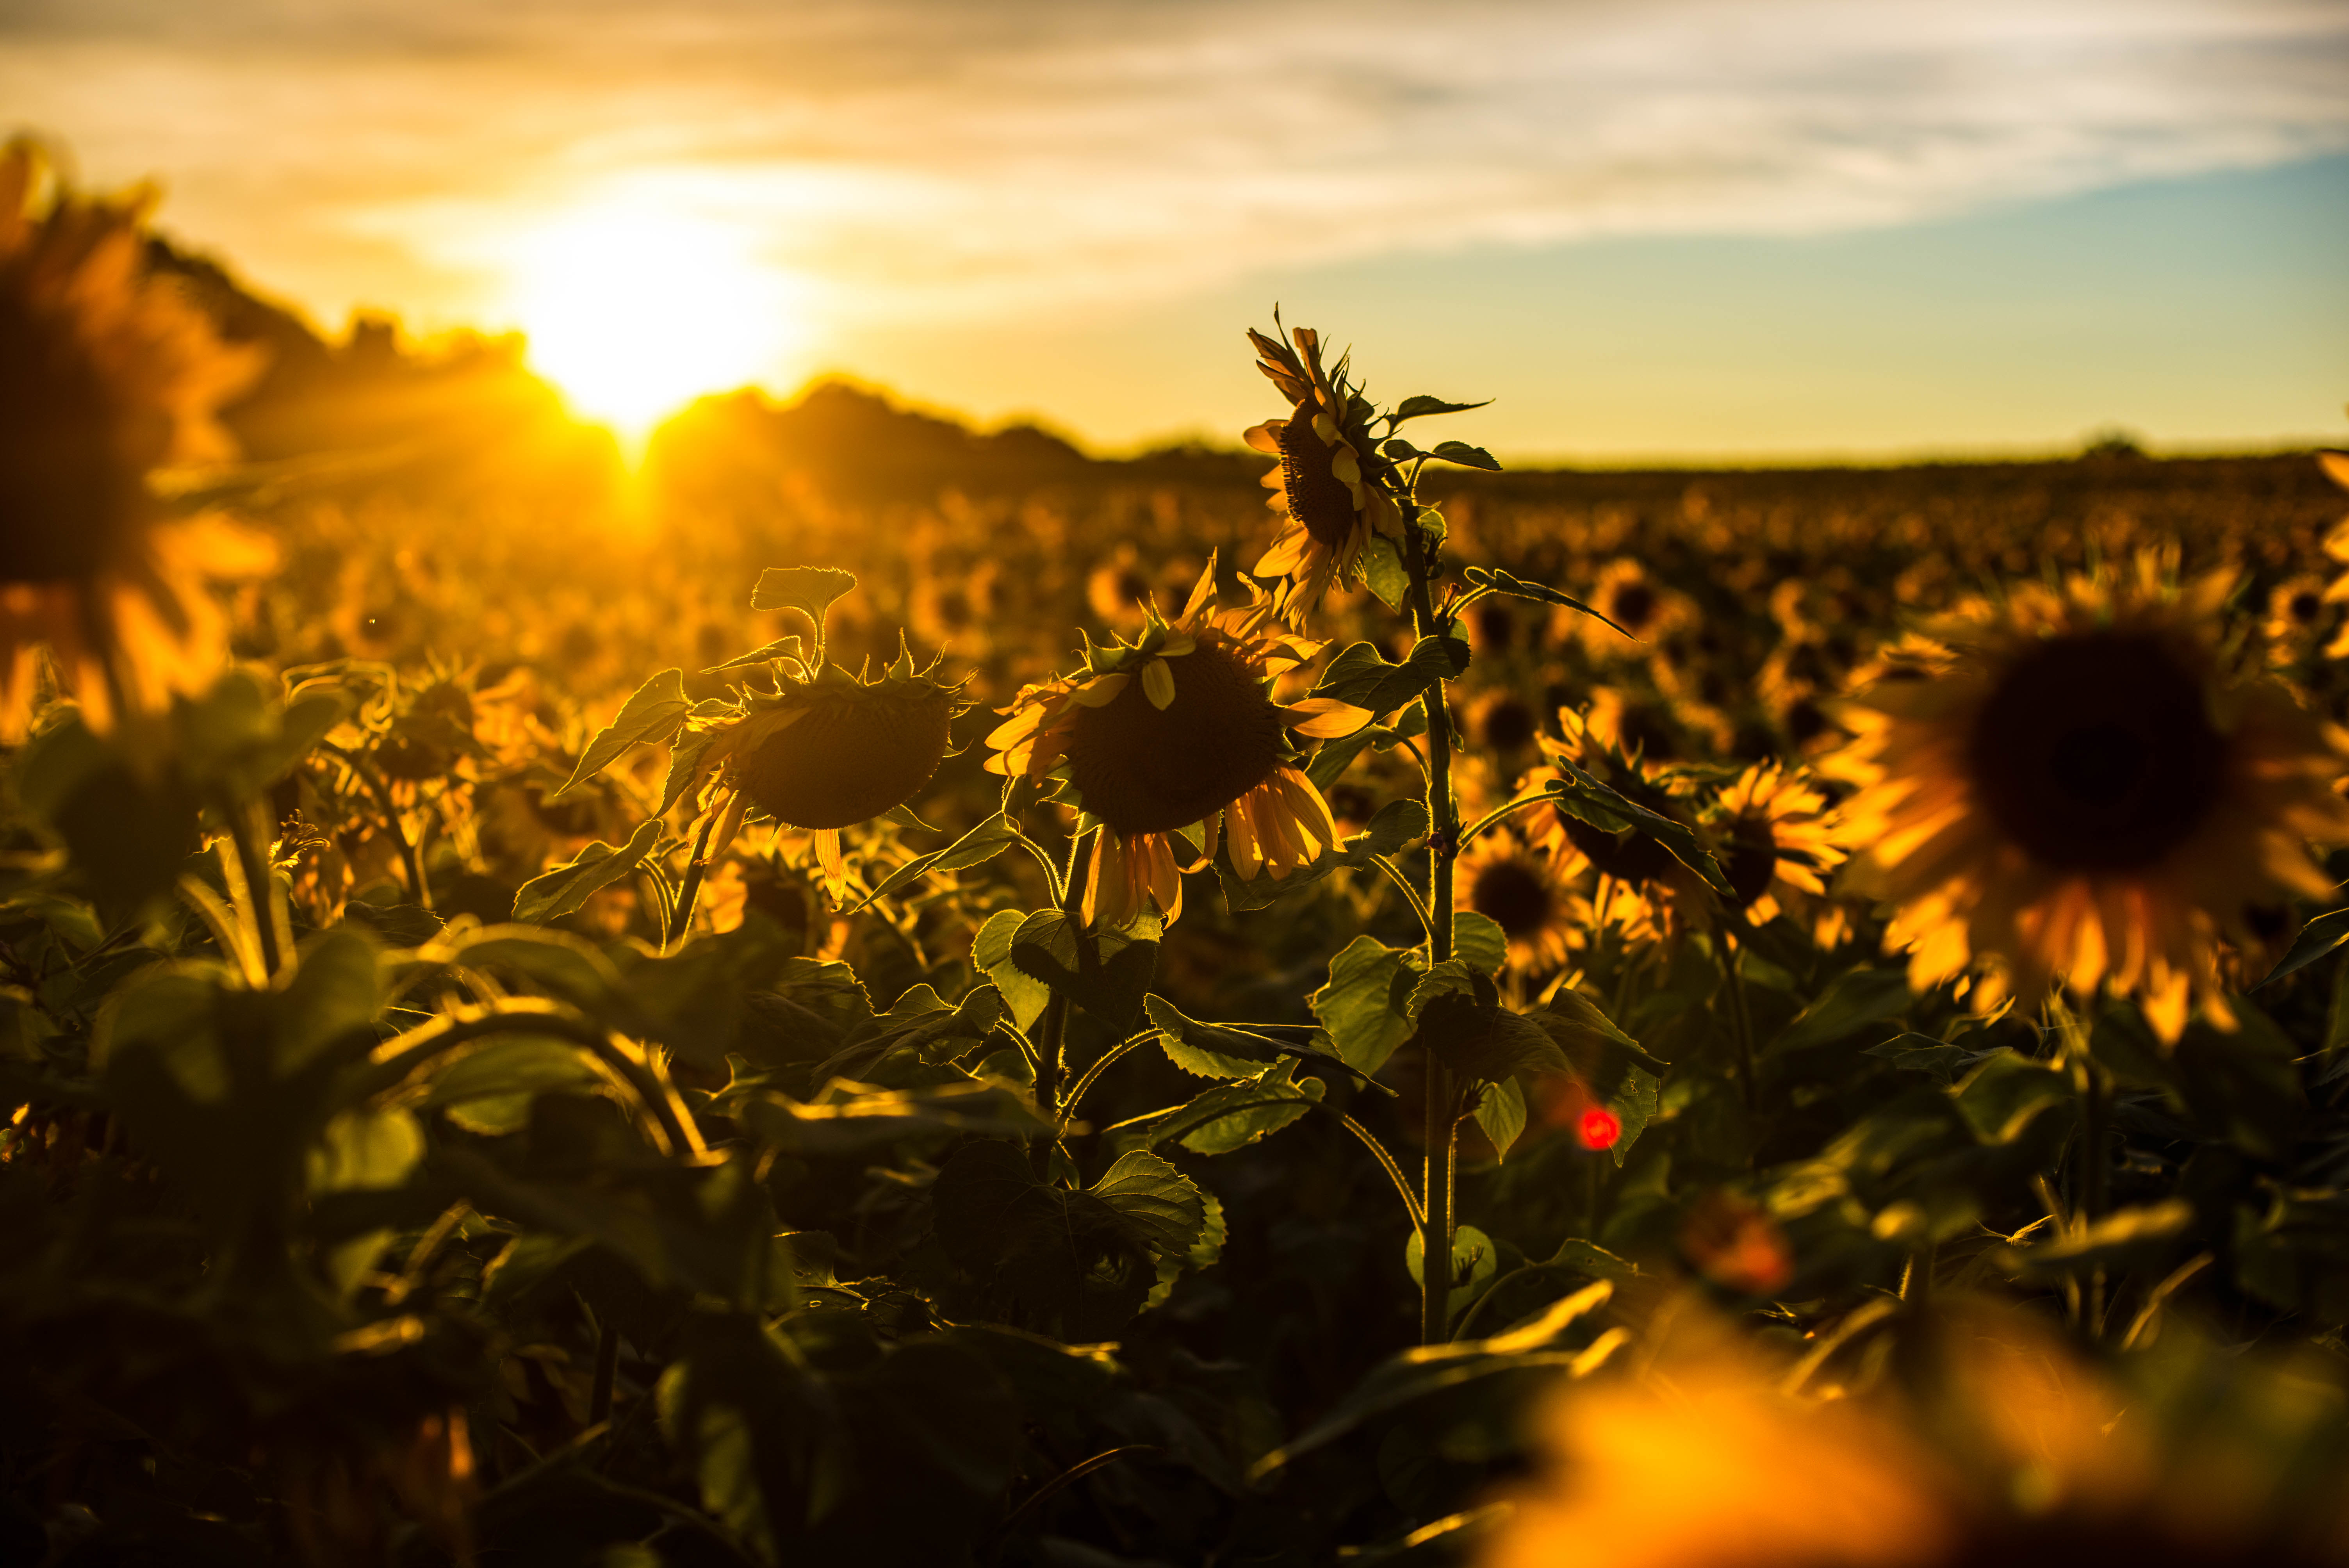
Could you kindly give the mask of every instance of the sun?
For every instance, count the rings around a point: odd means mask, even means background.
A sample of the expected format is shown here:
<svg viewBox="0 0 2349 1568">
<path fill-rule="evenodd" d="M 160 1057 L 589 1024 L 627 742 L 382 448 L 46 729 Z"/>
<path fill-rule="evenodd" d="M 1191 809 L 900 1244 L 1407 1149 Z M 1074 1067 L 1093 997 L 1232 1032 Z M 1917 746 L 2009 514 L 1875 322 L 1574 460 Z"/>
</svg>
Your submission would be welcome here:
<svg viewBox="0 0 2349 1568">
<path fill-rule="evenodd" d="M 636 191 L 557 213 L 502 246 L 509 284 L 508 311 L 525 334 L 529 363 L 558 387 L 579 415 L 609 425 L 631 446 L 638 446 L 654 425 L 699 395 L 786 378 L 808 337 L 802 282 L 757 257 L 757 235 L 746 226 Z"/>
</svg>

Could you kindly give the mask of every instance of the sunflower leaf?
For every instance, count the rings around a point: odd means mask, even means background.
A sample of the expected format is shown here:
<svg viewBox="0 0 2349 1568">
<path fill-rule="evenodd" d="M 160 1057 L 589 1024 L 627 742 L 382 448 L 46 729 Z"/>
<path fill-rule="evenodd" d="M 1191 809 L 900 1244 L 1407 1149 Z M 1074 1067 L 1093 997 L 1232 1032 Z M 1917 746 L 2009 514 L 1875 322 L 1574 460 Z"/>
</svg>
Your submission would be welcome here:
<svg viewBox="0 0 2349 1568">
<path fill-rule="evenodd" d="M 758 649 L 714 665 L 706 667 L 699 673 L 713 674 L 770 663 L 787 657 L 798 658 L 804 640 L 796 634 L 791 634 L 770 643 Z"/>
<path fill-rule="evenodd" d="M 1438 444 L 1431 453 L 1433 458 L 1459 465 L 1496 472 L 1501 471 L 1503 466 L 1483 449 L 1456 441 L 1446 441 Z"/>
<path fill-rule="evenodd" d="M 1586 603 L 1553 589 L 1518 578 L 1506 571 L 1481 566 L 1468 566 L 1463 573 L 1473 590 L 1483 590 L 1565 607 L 1599 620 L 1635 642 L 1639 640 L 1624 628 Z"/>
<path fill-rule="evenodd" d="M 2253 989 L 2270 985 L 2314 963 L 2336 950 L 2344 942 L 2349 942 L 2349 907 L 2317 915 L 2303 924 L 2289 951 Z"/>
<path fill-rule="evenodd" d="M 1609 832 L 1619 832 L 1628 828 L 1645 833 L 1717 891 L 1725 894 L 1733 892 L 1712 853 L 1703 848 L 1692 829 L 1634 802 L 1562 758 L 1555 763 L 1560 777 L 1550 781 L 1549 789 L 1558 808 L 1582 821 Z"/>
<path fill-rule="evenodd" d="M 759 611 L 794 610 L 805 616 L 815 629 L 819 644 L 823 639 L 825 617 L 829 605 L 857 585 L 855 574 L 837 568 L 815 567 L 770 568 L 763 570 L 752 593 L 752 608 Z"/>
<path fill-rule="evenodd" d="M 1226 1153 L 1252 1143 L 1300 1119 L 1327 1090 L 1320 1078 L 1294 1079 L 1292 1064 L 1278 1064 L 1250 1077 L 1212 1086 L 1152 1123 L 1144 1135 L 1146 1146 L 1154 1147 L 1174 1140 L 1194 1152 L 1207 1155 Z"/>
<path fill-rule="evenodd" d="M 1367 934 L 1358 937 L 1330 961 L 1328 983 L 1307 998 L 1309 1005 L 1329 1032 L 1338 1052 L 1351 1067 L 1365 1074 L 1376 1072 L 1413 1031 L 1408 1002 L 1420 973 L 1413 965 L 1416 950 L 1389 946 Z"/>
<path fill-rule="evenodd" d="M 1466 411 L 1487 406 L 1494 400 L 1489 399 L 1470 403 L 1453 402 L 1425 395 L 1414 395 L 1405 398 L 1388 418 L 1391 428 L 1413 418 Z"/>
<path fill-rule="evenodd" d="M 664 822 L 657 816 L 639 825 L 624 845 L 616 848 L 599 841 L 590 844 L 573 861 L 526 882 L 514 896 L 513 919 L 523 922 L 544 923 L 575 912 L 595 892 L 625 877 L 649 855 L 662 833 Z"/>
<path fill-rule="evenodd" d="M 1318 1030 L 1301 1045 L 1280 1041 L 1247 1026 L 1203 1022 L 1187 1017 L 1164 998 L 1154 995 L 1144 998 L 1144 1013 L 1159 1033 L 1162 1048 L 1174 1066 L 1195 1076 L 1251 1079 L 1283 1059 L 1311 1058 L 1342 1065 L 1347 1059 L 1334 1051 Z"/>
<path fill-rule="evenodd" d="M 1016 841 L 1019 830 L 999 810 L 949 846 L 919 857 L 896 869 L 874 886 L 860 902 L 842 912 L 842 918 L 859 912 L 881 898 L 892 894 L 932 870 L 951 871 L 968 869 L 991 860 Z"/>
<path fill-rule="evenodd" d="M 1362 567 L 1366 583 L 1375 596 L 1391 609 L 1400 608 L 1409 591 L 1409 577 L 1397 545 L 1383 534 L 1372 533 L 1363 552 Z"/>
<path fill-rule="evenodd" d="M 640 743 L 657 744 L 668 740 L 682 727 L 693 706 L 685 692 L 682 669 L 671 668 L 651 677 L 630 696 L 612 723 L 595 736 L 564 785 L 545 799 L 550 802 L 559 800 L 602 770 L 632 747 Z"/>
<path fill-rule="evenodd" d="M 1454 679 L 1467 668 L 1472 652 L 1464 640 L 1448 636 L 1420 639 L 1403 663 L 1390 663 L 1370 643 L 1350 644 L 1331 662 L 1309 696 L 1337 699 L 1378 715 L 1390 713 L 1423 696 L 1432 681 Z"/>
<path fill-rule="evenodd" d="M 1495 1147 L 1496 1161 L 1505 1161 L 1506 1153 L 1523 1131 L 1526 1121 L 1526 1109 L 1523 1090 L 1515 1078 L 1490 1084 L 1479 1098 L 1475 1108 L 1475 1119 Z"/>
</svg>

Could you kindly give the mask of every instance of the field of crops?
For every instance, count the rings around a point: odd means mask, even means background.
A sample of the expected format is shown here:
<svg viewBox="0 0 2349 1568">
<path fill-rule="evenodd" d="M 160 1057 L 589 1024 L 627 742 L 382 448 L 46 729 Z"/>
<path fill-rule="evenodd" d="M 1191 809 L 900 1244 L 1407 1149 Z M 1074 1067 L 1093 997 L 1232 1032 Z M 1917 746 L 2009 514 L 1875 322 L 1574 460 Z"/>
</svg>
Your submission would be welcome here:
<svg viewBox="0 0 2349 1568">
<path fill-rule="evenodd" d="M 379 325 L 330 345 L 103 202 L 27 203 L 18 160 L 0 186 L 0 622 L 7 636 L 0 1130 L 0 1561 L 64 1564 L 1111 1564 L 2330 1563 L 2349 1555 L 2349 1033 L 2344 622 L 2332 553 L 2349 459 L 2149 458 L 2117 441 L 2065 462 L 1736 472 L 1498 472 L 1461 405 L 1366 399 L 1379 324 L 1255 338 L 1268 421 L 1232 445 L 1099 461 L 1034 428 L 980 435 L 849 386 L 701 402 L 629 462 L 494 340 L 413 347 Z"/>
</svg>

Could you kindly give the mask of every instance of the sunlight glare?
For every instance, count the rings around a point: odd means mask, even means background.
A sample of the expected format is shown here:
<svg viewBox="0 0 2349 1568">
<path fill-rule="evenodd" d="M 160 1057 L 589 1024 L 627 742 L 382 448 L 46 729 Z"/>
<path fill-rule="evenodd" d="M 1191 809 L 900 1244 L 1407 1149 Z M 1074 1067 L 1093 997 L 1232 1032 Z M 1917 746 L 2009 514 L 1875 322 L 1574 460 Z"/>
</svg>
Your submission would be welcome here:
<svg viewBox="0 0 2349 1568">
<path fill-rule="evenodd" d="M 520 238 L 509 250 L 510 312 L 526 335 L 530 364 L 557 385 L 581 416 L 608 424 L 631 446 L 639 445 L 651 427 L 699 395 L 782 379 L 807 334 L 796 279 L 755 259 L 751 236 L 739 227 L 637 194 L 566 211 Z"/>
</svg>

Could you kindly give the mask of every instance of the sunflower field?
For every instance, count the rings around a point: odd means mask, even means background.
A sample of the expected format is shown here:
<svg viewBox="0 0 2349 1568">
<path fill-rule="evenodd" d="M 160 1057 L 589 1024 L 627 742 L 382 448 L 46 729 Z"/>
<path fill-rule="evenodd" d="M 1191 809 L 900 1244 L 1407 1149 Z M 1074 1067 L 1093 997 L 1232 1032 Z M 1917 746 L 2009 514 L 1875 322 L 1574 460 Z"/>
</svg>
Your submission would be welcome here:
<svg viewBox="0 0 2349 1568">
<path fill-rule="evenodd" d="M 1249 332 L 1268 418 L 1236 445 L 1103 462 L 1025 427 L 982 436 L 850 387 L 705 399 L 628 462 L 492 338 L 413 347 L 379 322 L 332 344 L 152 232 L 143 201 L 60 188 L 22 146 L 0 160 L 0 1561 L 36 1564 L 1654 1564 L 1661 1568 L 2349 1562 L 2349 821 L 2347 457 L 2153 459 L 2117 441 L 2064 462 L 1745 473 L 1507 473 L 1473 444 L 1475 403 L 1371 396 L 1374 323 L 1357 358 L 1305 327 Z"/>
</svg>

